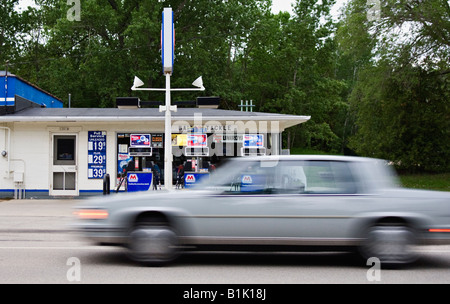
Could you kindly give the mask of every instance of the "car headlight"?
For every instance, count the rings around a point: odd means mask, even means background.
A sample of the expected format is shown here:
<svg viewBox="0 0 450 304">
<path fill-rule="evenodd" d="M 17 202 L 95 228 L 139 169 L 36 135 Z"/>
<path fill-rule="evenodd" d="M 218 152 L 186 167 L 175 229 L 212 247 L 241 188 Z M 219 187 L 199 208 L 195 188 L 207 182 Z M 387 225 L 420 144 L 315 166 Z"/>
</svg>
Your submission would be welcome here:
<svg viewBox="0 0 450 304">
<path fill-rule="evenodd" d="M 108 211 L 103 209 L 82 209 L 77 211 L 76 210 L 75 215 L 80 219 L 107 219 L 109 214 L 108 215 Z"/>
</svg>

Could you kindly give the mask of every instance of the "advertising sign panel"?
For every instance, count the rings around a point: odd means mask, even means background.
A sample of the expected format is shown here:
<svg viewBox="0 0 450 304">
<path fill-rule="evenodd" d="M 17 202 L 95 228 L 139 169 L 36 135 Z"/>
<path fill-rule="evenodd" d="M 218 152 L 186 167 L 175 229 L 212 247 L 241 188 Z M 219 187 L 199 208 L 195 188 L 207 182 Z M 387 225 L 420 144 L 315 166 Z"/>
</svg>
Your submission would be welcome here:
<svg viewBox="0 0 450 304">
<path fill-rule="evenodd" d="M 207 147 L 207 135 L 205 134 L 188 134 L 187 137 L 187 146 L 190 147 Z"/>
<path fill-rule="evenodd" d="M 128 164 L 128 162 L 133 160 L 133 157 L 129 156 L 128 153 L 119 153 L 118 156 L 118 173 L 125 173 L 125 169 L 127 168 Z"/>
<path fill-rule="evenodd" d="M 185 173 L 184 178 L 184 182 L 185 188 L 190 188 L 197 184 L 202 180 L 206 178 L 209 178 L 209 173 Z"/>
<path fill-rule="evenodd" d="M 163 146 L 163 134 L 152 134 L 151 139 L 151 144 L 153 148 L 162 148 Z"/>
<path fill-rule="evenodd" d="M 150 134 L 130 134 L 130 146 L 133 147 L 138 147 L 149 148 L 151 143 L 151 139 Z"/>
<path fill-rule="evenodd" d="M 152 185 L 152 173 L 148 172 L 128 172 L 127 175 L 127 191 L 130 192 L 145 191 L 149 190 L 151 185 Z"/>
<path fill-rule="evenodd" d="M 217 134 L 213 135 L 213 142 L 218 143 L 242 143 L 243 141 L 243 135 L 241 134 Z"/>
<path fill-rule="evenodd" d="M 263 147 L 263 135 L 261 134 L 245 134 L 243 137 L 243 146 L 246 147 Z"/>
<path fill-rule="evenodd" d="M 172 146 L 187 146 L 187 134 L 172 134 Z"/>
<path fill-rule="evenodd" d="M 243 174 L 241 177 L 241 192 L 254 192 L 263 191 L 265 187 L 266 181 L 266 177 L 265 175 L 257 174 Z"/>
</svg>

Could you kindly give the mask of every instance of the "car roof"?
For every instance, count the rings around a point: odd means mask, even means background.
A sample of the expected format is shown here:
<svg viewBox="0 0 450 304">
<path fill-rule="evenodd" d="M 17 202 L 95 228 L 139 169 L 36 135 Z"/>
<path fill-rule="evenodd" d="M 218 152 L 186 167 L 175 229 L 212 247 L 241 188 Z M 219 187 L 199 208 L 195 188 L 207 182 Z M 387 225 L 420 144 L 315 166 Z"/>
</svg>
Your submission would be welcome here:
<svg viewBox="0 0 450 304">
<path fill-rule="evenodd" d="M 378 159 L 363 157 L 354 156 L 332 155 L 271 155 L 267 156 L 250 156 L 235 158 L 237 160 L 295 160 L 322 160 L 341 161 L 364 162 L 370 162 L 377 161 Z"/>
</svg>

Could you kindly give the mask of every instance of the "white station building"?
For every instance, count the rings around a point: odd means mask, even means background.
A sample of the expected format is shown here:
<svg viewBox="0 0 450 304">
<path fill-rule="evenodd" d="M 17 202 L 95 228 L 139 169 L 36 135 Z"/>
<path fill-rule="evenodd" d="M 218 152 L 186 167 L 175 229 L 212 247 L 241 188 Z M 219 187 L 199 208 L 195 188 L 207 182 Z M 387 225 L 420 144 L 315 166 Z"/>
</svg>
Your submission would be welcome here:
<svg viewBox="0 0 450 304">
<path fill-rule="evenodd" d="M 19 100 L 16 104 L 16 110 L 0 115 L 0 197 L 30 198 L 71 197 L 102 194 L 105 176 L 109 176 L 109 185 L 111 192 L 117 188 L 124 169 L 131 161 L 136 172 L 148 172 L 152 164 L 158 164 L 164 175 L 164 132 L 165 118 L 158 108 L 45 108 L 28 101 L 22 105 Z M 306 122 L 311 116 L 302 116 L 255 112 L 197 108 L 180 108 L 172 114 L 172 139 L 173 167 L 174 171 L 180 163 L 189 164 L 189 171 L 206 173 L 211 162 L 217 166 L 223 158 L 251 155 L 278 155 L 282 153 L 282 133 L 286 128 Z"/>
</svg>

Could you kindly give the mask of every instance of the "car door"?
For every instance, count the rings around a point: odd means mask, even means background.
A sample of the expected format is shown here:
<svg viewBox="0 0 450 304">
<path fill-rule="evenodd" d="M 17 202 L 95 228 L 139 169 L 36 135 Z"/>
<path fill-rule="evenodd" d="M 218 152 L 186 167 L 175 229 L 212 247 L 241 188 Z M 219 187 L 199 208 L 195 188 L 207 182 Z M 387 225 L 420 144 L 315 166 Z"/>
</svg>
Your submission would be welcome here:
<svg viewBox="0 0 450 304">
<path fill-rule="evenodd" d="M 260 162 L 245 162 L 239 162 L 239 168 L 230 168 L 233 173 L 229 175 L 228 179 L 219 186 L 222 190 L 203 198 L 203 202 L 199 202 L 199 207 L 194 213 L 196 228 L 198 235 L 219 240 L 227 239 L 234 240 L 238 238 L 242 240 L 246 239 L 263 237 L 271 233 L 265 230 L 269 228 L 266 223 L 272 219 L 275 209 L 267 183 L 273 169 L 269 166 L 261 166 Z"/>
<path fill-rule="evenodd" d="M 278 170 L 282 182 L 277 185 L 277 193 L 272 198 L 277 210 L 275 214 L 279 217 L 274 219 L 277 225 L 276 232 L 281 236 L 305 239 L 336 239 L 346 238 L 354 215 L 360 208 L 366 198 L 358 192 L 358 187 L 347 162 L 327 160 L 305 160 L 303 161 L 291 161 L 282 163 Z M 300 180 L 302 184 L 300 191 L 296 190 Z"/>
</svg>

